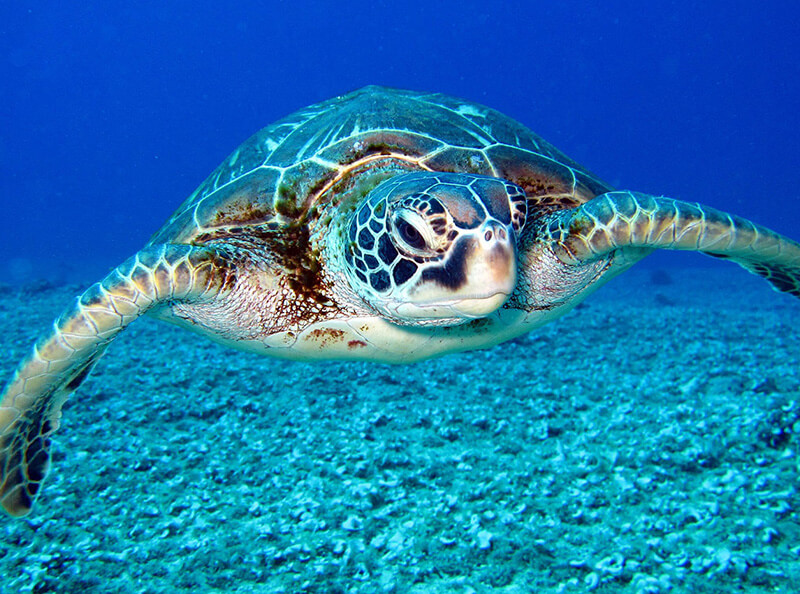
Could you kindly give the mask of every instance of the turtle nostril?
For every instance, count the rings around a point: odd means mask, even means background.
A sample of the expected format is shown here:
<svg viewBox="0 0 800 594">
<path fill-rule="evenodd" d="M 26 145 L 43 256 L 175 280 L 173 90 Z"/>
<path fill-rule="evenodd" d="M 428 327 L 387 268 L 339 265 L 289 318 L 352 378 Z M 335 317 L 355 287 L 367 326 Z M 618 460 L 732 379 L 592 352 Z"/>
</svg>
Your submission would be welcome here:
<svg viewBox="0 0 800 594">
<path fill-rule="evenodd" d="M 485 242 L 506 242 L 508 239 L 508 233 L 502 225 L 493 221 L 486 225 L 483 237 Z"/>
</svg>

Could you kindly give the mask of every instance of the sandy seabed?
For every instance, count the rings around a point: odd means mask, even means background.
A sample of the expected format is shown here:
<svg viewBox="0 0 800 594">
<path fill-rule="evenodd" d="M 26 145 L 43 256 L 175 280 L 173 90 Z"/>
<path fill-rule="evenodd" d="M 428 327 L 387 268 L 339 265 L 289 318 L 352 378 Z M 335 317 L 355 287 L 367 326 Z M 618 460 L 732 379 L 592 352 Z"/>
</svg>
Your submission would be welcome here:
<svg viewBox="0 0 800 594">
<path fill-rule="evenodd" d="M 293 363 L 231 351 L 182 330 L 147 319 L 136 323 L 118 339 L 65 408 L 62 429 L 56 434 L 53 467 L 34 512 L 22 521 L 0 516 L 0 592 L 464 593 L 611 592 L 794 592 L 800 582 L 800 301 L 772 292 L 764 282 L 732 267 L 663 272 L 636 269 L 619 278 L 563 319 L 500 347 L 407 366 L 360 363 Z M 79 288 L 41 285 L 0 289 L 0 367 L 6 376 Z"/>
</svg>

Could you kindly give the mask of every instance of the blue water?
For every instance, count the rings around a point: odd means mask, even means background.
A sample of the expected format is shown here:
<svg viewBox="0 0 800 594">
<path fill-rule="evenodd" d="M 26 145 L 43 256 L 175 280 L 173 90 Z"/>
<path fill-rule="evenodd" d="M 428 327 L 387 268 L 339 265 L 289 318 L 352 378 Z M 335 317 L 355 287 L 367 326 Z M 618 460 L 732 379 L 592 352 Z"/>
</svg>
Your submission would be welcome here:
<svg viewBox="0 0 800 594">
<path fill-rule="evenodd" d="M 516 118 L 616 186 L 706 203 L 735 212 L 797 237 L 800 215 L 796 173 L 800 168 L 800 10 L 794 2 L 603 2 L 492 2 L 453 2 L 181 2 L 159 3 L 63 2 L 7 3 L 0 9 L 0 85 L 2 108 L 0 135 L 0 186 L 4 232 L 0 234 L 0 273 L 20 283 L 41 277 L 93 279 L 138 249 L 180 203 L 240 142 L 268 123 L 300 107 L 371 83 L 444 92 L 487 104 Z"/>
<path fill-rule="evenodd" d="M 798 302 L 731 264 L 675 253 L 653 255 L 647 268 L 628 272 L 557 323 L 495 348 L 399 367 L 365 363 L 292 363 L 228 350 L 173 327 L 142 319 L 120 338 L 68 403 L 54 447 L 53 470 L 32 515 L 20 521 L 0 517 L 0 592 L 398 592 L 671 592 L 790 592 L 800 576 L 798 465 Z M 303 106 L 371 84 L 444 92 L 507 112 L 616 187 L 707 203 L 800 239 L 800 7 L 792 1 L 677 2 L 475 1 L 66 2 L 44 1 L 0 4 L 0 383 L 75 293 L 61 281 L 92 282 L 140 248 L 193 189 L 241 142 L 267 124 Z M 678 266 L 716 265 L 712 273 Z"/>
</svg>

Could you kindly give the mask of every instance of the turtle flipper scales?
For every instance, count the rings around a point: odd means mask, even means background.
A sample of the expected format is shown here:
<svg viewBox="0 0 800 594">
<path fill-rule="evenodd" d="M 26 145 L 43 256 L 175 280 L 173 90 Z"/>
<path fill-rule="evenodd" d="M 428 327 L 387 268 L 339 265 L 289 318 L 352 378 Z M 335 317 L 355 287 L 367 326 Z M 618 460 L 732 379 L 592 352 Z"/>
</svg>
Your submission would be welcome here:
<svg viewBox="0 0 800 594">
<path fill-rule="evenodd" d="M 577 264 L 600 260 L 619 250 L 630 248 L 639 249 L 642 257 L 654 249 L 698 251 L 716 257 L 729 259 L 771 283 L 775 289 L 800 297 L 800 244 L 777 233 L 750 221 L 707 206 L 634 192 L 616 191 L 601 195 L 572 210 L 561 211 L 550 222 L 546 233 L 553 242 L 555 252 L 564 263 Z"/>
<path fill-rule="evenodd" d="M 5 389 L 0 400 L 0 503 L 11 516 L 22 516 L 30 511 L 49 467 L 50 436 L 59 426 L 62 406 L 68 396 L 86 377 L 94 364 L 117 334 L 136 318 L 162 304 L 178 301 L 199 301 L 217 294 L 227 280 L 227 269 L 221 255 L 208 249 L 184 245 L 157 245 L 146 248 L 111 272 L 105 279 L 89 288 L 55 321 L 51 332 L 40 340 L 19 367 Z"/>
</svg>

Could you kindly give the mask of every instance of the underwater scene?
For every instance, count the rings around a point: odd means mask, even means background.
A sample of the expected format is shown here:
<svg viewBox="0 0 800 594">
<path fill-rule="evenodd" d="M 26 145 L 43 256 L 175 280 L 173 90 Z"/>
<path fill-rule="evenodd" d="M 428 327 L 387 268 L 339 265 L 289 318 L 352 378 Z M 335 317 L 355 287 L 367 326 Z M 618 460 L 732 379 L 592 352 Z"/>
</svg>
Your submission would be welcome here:
<svg viewBox="0 0 800 594">
<path fill-rule="evenodd" d="M 800 11 L 790 2 L 689 3 L 577 2 L 271 2 L 228 4 L 178 1 L 144 6 L 90 1 L 73 7 L 49 1 L 0 7 L 0 88 L 6 112 L 0 132 L 0 191 L 6 228 L 0 242 L 0 592 L 381 593 L 800 592 L 800 243 L 800 200 L 793 174 L 800 165 Z"/>
<path fill-rule="evenodd" d="M 63 426 L 55 436 L 53 468 L 34 511 L 22 521 L 4 517 L 0 570 L 8 592 L 726 592 L 792 592 L 800 579 L 798 510 L 799 344 L 790 336 L 800 312 L 796 299 L 774 293 L 759 279 L 746 273 L 633 270 L 605 287 L 567 317 L 499 347 L 403 366 L 368 363 L 295 363 L 230 350 L 169 325 L 145 319 L 130 326 L 64 408 Z M 29 287 L 0 294 L 5 326 L 2 365 L 10 370 L 78 288 Z"/>
</svg>

